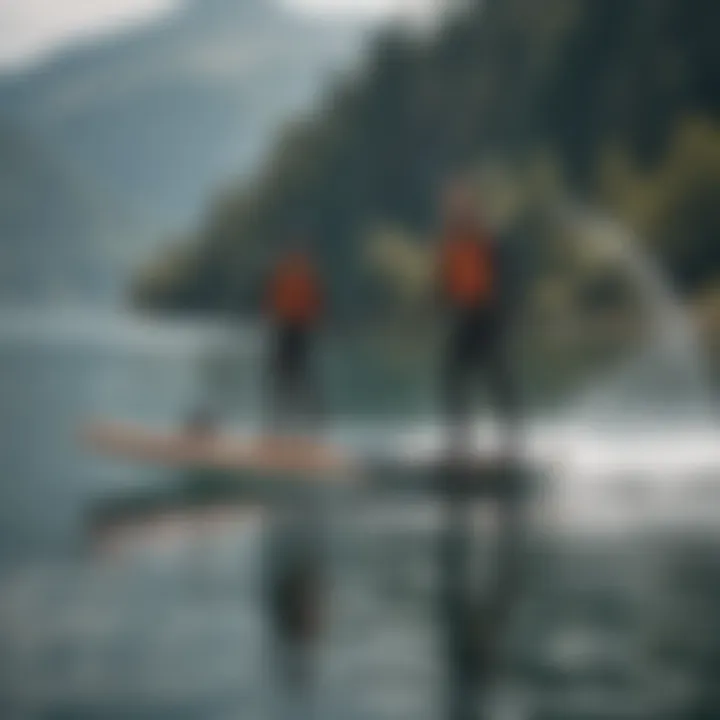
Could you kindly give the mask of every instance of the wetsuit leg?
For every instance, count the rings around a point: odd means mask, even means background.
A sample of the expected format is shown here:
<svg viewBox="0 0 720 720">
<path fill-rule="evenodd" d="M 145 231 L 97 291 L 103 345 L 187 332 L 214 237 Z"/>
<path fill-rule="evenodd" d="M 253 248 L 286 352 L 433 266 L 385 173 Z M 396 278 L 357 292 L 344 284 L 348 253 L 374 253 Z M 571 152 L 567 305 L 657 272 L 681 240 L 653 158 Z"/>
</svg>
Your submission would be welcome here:
<svg viewBox="0 0 720 720">
<path fill-rule="evenodd" d="M 285 414 L 286 398 L 288 394 L 287 379 L 285 364 L 286 329 L 281 327 L 276 329 L 272 338 L 268 362 L 266 368 L 266 394 L 269 399 L 269 411 L 268 424 L 271 431 L 275 431 L 282 427 Z"/>
<path fill-rule="evenodd" d="M 272 351 L 271 360 L 269 364 L 270 374 L 269 380 L 271 404 L 270 426 L 275 429 L 285 428 L 299 417 L 302 409 L 302 397 L 307 364 L 307 337 L 303 329 L 290 326 L 282 326 L 277 330 Z"/>
<path fill-rule="evenodd" d="M 476 688 L 475 665 L 475 649 L 473 643 L 473 634 L 470 630 L 473 611 L 470 565 L 472 534 L 468 507 L 461 496 L 447 497 L 445 526 L 440 545 L 440 620 L 443 629 L 447 672 L 447 716 L 449 720 L 472 720 L 475 716 L 475 692 Z"/>
<path fill-rule="evenodd" d="M 317 423 L 322 420 L 324 413 L 324 400 L 321 385 L 321 380 L 314 354 L 314 335 L 311 330 L 305 330 L 301 338 L 302 346 L 300 353 L 301 357 L 299 363 L 297 380 L 298 384 L 302 412 L 304 419 Z"/>
<path fill-rule="evenodd" d="M 472 381 L 476 370 L 475 321 L 473 315 L 467 312 L 459 312 L 455 318 L 447 340 L 441 367 L 441 397 L 443 416 L 449 433 L 447 450 L 455 459 L 463 456 L 471 440 L 472 418 Z"/>
<path fill-rule="evenodd" d="M 491 405 L 501 424 L 503 436 L 502 441 L 504 456 L 510 461 L 515 458 L 519 449 L 520 400 L 516 380 L 513 371 L 506 342 L 502 328 L 494 327 L 489 334 L 486 351 L 483 355 L 484 374 L 487 382 Z"/>
</svg>

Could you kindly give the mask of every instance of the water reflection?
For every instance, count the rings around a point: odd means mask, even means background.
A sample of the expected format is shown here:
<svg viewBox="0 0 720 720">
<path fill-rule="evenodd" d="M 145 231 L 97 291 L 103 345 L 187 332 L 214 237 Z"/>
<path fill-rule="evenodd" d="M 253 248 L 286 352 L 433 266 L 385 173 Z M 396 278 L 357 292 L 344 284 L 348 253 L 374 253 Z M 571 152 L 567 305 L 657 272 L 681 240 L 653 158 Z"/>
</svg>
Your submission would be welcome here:
<svg viewBox="0 0 720 720">
<path fill-rule="evenodd" d="M 75 441 L 78 427 L 90 416 L 120 416 L 170 424 L 192 404 L 199 391 L 198 349 L 210 347 L 206 337 L 163 354 L 114 347 L 7 342 L 0 349 L 3 437 L 0 458 L 4 477 L 0 518 L 4 566 L 0 591 L 0 713 L 1 717 L 178 718 L 266 717 L 273 695 L 269 633 L 262 610 L 262 544 L 266 523 L 260 511 L 194 516 L 189 530 L 171 519 L 146 534 L 135 532 L 110 557 L 89 552 L 84 529 L 89 508 L 132 490 L 160 487 L 176 478 L 169 472 L 107 463 L 84 454 Z M 504 649 L 503 678 L 492 701 L 496 717 L 610 718 L 713 717 L 720 635 L 715 616 L 720 585 L 716 524 L 717 464 L 715 435 L 694 427 L 662 436 L 607 437 L 538 424 L 529 442 L 537 458 L 545 457 L 550 480 L 527 563 L 527 592 Z M 438 530 L 438 508 L 430 502 L 339 496 L 328 550 L 332 596 L 321 655 L 320 718 L 438 718 L 443 679 L 434 614 L 436 571 L 431 550 Z M 334 432 L 362 443 L 406 444 L 410 452 L 422 451 L 433 432 L 422 427 L 391 434 L 371 423 L 371 433 L 342 427 Z M 256 402 L 251 352 L 239 393 L 248 409 Z M 479 543 L 476 561 L 479 568 L 490 562 L 489 547 Z M 561 448 L 576 450 L 558 463 Z"/>
</svg>

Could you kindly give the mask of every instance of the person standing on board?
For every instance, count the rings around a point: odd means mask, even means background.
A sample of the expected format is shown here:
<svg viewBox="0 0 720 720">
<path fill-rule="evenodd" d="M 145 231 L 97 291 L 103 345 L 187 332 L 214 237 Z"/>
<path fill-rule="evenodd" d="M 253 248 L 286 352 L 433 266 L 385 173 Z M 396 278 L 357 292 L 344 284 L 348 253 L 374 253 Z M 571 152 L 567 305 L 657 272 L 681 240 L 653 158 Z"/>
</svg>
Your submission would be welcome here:
<svg viewBox="0 0 720 720">
<path fill-rule="evenodd" d="M 443 225 L 438 258 L 438 280 L 440 299 L 449 327 L 443 353 L 441 373 L 441 391 L 445 417 L 452 429 L 462 431 L 456 439 L 463 443 L 469 439 L 464 436 L 471 422 L 473 381 L 484 375 L 492 404 L 508 431 L 512 426 L 517 408 L 514 386 L 508 361 L 506 344 L 510 319 L 505 267 L 506 261 L 499 243 L 483 221 L 469 185 L 458 179 L 447 185 L 443 193 L 441 210 Z"/>
<path fill-rule="evenodd" d="M 472 392 L 474 381 L 480 377 L 485 380 L 493 407 L 500 417 L 503 433 L 499 463 L 490 463 L 492 473 L 503 482 L 509 478 L 505 470 L 512 463 L 515 446 L 517 402 L 506 349 L 510 318 L 506 267 L 499 243 L 482 219 L 470 186 L 461 180 L 447 185 L 441 198 L 442 230 L 437 265 L 438 290 L 448 327 L 441 363 L 441 392 L 444 415 L 449 427 L 449 461 L 442 479 L 446 499 L 447 521 L 441 544 L 441 616 L 446 629 L 450 688 L 448 716 L 452 720 L 475 719 L 479 692 L 485 689 L 494 669 L 498 639 L 516 593 L 517 577 L 517 546 L 520 517 L 514 497 L 498 494 L 499 541 L 498 574 L 495 585 L 484 598 L 477 596 L 471 563 L 473 481 L 477 479 L 473 464 L 465 462 L 474 452 Z"/>
<path fill-rule="evenodd" d="M 316 419 L 320 411 L 320 400 L 316 374 L 312 366 L 314 346 L 324 309 L 324 296 L 319 273 L 309 248 L 304 242 L 294 242 L 281 255 L 272 272 L 266 299 L 266 313 L 271 326 L 272 344 L 270 361 L 273 422 L 282 425 L 288 421 Z"/>
</svg>

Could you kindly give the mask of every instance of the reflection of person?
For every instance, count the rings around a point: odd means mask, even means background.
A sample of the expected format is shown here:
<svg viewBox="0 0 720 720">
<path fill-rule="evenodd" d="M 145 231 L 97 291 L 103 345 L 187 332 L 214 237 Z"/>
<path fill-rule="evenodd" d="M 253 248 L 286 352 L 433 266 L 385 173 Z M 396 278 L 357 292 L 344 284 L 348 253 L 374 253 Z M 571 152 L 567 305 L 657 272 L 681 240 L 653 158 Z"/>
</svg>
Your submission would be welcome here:
<svg viewBox="0 0 720 720">
<path fill-rule="evenodd" d="M 309 414 L 319 411 L 319 397 L 311 362 L 312 350 L 316 333 L 323 311 L 323 295 L 319 274 L 308 247 L 296 243 L 281 256 L 273 271 L 266 300 L 266 308 L 274 336 L 270 368 L 272 373 L 273 391 L 272 403 L 275 421 L 281 421 L 298 414 Z"/>
<path fill-rule="evenodd" d="M 318 558 L 313 558 L 306 552 L 300 556 L 289 559 L 284 563 L 277 557 L 272 560 L 273 564 L 281 566 L 273 568 L 273 574 L 269 580 L 269 602 L 280 647 L 278 659 L 281 673 L 288 688 L 300 693 L 307 693 L 311 686 L 313 661 L 311 654 L 320 630 L 322 601 L 321 594 L 322 576 Z"/>
<path fill-rule="evenodd" d="M 469 188 L 460 181 L 446 187 L 442 200 L 443 225 L 438 264 L 438 282 L 442 304 L 447 313 L 450 326 L 442 362 L 442 398 L 447 420 L 454 426 L 469 422 L 471 382 L 480 371 L 484 372 L 493 405 L 508 424 L 516 409 L 514 390 L 505 348 L 509 320 L 505 298 L 503 257 L 498 243 L 482 221 Z"/>
<path fill-rule="evenodd" d="M 316 702 L 317 654 L 325 607 L 325 558 L 323 550 L 324 533 L 312 518 L 313 508 L 291 501 L 291 506 L 284 510 L 276 507 L 276 514 L 267 532 L 265 550 L 265 604 L 273 645 L 273 660 L 280 686 L 273 699 L 281 706 L 289 706 L 289 711 L 281 710 L 279 715 L 282 719 L 311 717 Z"/>
</svg>

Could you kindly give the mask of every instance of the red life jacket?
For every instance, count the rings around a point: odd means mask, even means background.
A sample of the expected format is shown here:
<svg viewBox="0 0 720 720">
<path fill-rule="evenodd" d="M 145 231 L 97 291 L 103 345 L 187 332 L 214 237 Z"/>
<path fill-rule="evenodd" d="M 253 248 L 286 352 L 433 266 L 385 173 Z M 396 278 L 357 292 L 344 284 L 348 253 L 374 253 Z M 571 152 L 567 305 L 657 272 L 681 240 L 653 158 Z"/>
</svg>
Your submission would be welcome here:
<svg viewBox="0 0 720 720">
<path fill-rule="evenodd" d="M 270 315 L 274 321 L 304 327 L 310 326 L 318 320 L 322 310 L 322 299 L 319 282 L 314 269 L 308 259 L 300 256 L 293 256 L 282 261 L 278 267 L 271 282 L 268 303 Z"/>
<path fill-rule="evenodd" d="M 445 299 L 454 307 L 466 309 L 476 309 L 490 304 L 495 296 L 497 270 L 495 259 L 495 251 L 491 238 L 478 228 L 460 227 L 449 231 L 443 240 L 440 263 L 441 287 Z"/>
</svg>

